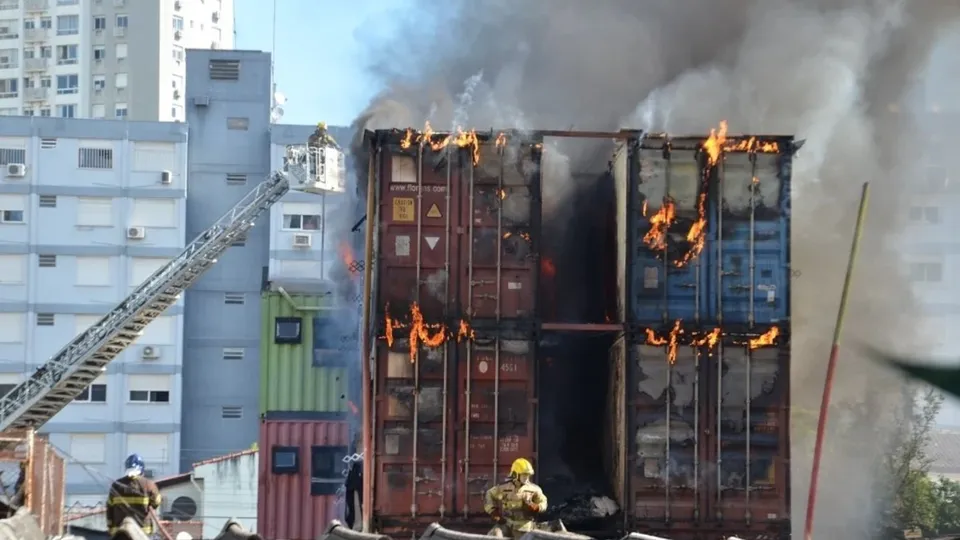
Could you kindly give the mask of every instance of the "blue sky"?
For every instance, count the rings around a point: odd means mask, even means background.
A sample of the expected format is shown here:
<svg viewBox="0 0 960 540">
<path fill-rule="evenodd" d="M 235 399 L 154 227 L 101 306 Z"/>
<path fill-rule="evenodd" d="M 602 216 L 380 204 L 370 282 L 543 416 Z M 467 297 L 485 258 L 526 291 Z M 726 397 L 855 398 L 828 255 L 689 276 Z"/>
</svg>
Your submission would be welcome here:
<svg viewBox="0 0 960 540">
<path fill-rule="evenodd" d="M 378 88 L 363 70 L 364 44 L 390 31 L 390 17 L 402 2 L 382 0 L 275 0 L 277 7 L 277 27 L 275 64 L 277 88 L 287 97 L 282 123 L 309 124 L 324 121 L 332 125 L 347 125 L 365 105 Z M 235 0 L 236 20 L 236 49 L 271 51 L 273 40 L 273 2 L 261 0 Z"/>
</svg>

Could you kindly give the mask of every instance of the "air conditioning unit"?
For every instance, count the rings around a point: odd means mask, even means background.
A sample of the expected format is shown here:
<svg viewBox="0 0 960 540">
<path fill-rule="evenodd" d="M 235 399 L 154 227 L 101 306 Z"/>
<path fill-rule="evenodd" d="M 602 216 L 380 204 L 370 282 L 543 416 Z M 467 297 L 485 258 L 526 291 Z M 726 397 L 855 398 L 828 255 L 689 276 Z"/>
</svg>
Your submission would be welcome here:
<svg viewBox="0 0 960 540">
<path fill-rule="evenodd" d="M 161 176 L 160 183 L 164 185 L 170 185 L 172 182 L 172 175 L 171 171 L 166 170 L 161 172 Z"/>
<path fill-rule="evenodd" d="M 219 11 L 214 11 L 212 14 L 212 21 L 216 23 L 217 22 L 219 21 L 220 17 Z"/>
<path fill-rule="evenodd" d="M 312 243 L 312 235 L 306 234 L 294 234 L 293 239 L 293 246 L 301 248 L 307 248 L 311 247 Z"/>
<path fill-rule="evenodd" d="M 177 29 L 174 33 L 174 39 L 176 40 L 180 40 L 182 37 L 182 31 L 178 30 Z"/>
<path fill-rule="evenodd" d="M 6 175 L 9 177 L 18 178 L 23 178 L 26 174 L 26 165 L 18 163 L 9 163 L 7 167 Z"/>
<path fill-rule="evenodd" d="M 196 107 L 208 107 L 211 100 L 209 96 L 197 96 L 193 98 L 193 102 Z"/>
<path fill-rule="evenodd" d="M 145 227 L 131 227 L 127 229 L 127 239 L 141 239 L 145 238 Z"/>
<path fill-rule="evenodd" d="M 180 0 L 176 0 L 174 3 L 174 9 L 176 10 L 180 10 L 182 6 Z"/>
<path fill-rule="evenodd" d="M 159 350 L 155 347 L 151 346 L 144 346 L 141 351 L 141 355 L 142 359 L 147 360 L 151 360 L 159 358 L 160 354 Z"/>
</svg>

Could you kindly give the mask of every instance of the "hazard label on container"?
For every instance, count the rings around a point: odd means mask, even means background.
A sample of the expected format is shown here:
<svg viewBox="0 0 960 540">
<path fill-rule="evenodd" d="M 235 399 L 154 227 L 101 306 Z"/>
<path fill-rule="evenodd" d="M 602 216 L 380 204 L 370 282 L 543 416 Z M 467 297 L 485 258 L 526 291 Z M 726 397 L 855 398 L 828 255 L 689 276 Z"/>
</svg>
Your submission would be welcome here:
<svg viewBox="0 0 960 540">
<path fill-rule="evenodd" d="M 438 206 L 435 202 L 429 209 L 425 217 L 432 218 L 441 218 L 442 215 Z"/>
<path fill-rule="evenodd" d="M 439 237 L 435 236 L 425 236 L 424 239 L 428 246 L 430 250 L 434 249 L 438 243 L 439 239 Z"/>
<path fill-rule="evenodd" d="M 415 221 L 415 199 L 411 198 L 394 198 L 393 203 L 393 221 L 398 222 L 411 222 Z"/>
<path fill-rule="evenodd" d="M 397 236 L 395 239 L 395 252 L 396 256 L 401 257 L 406 257 L 410 256 L 411 239 L 410 236 L 402 235 L 404 236 Z"/>
</svg>

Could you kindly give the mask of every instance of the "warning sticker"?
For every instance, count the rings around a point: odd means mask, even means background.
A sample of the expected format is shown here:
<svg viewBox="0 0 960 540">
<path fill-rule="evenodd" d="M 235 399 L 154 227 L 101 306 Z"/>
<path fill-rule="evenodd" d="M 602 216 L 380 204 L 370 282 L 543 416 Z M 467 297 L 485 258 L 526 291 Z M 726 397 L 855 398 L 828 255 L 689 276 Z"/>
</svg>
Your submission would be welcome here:
<svg viewBox="0 0 960 540">
<path fill-rule="evenodd" d="M 410 257 L 411 240 L 410 236 L 403 235 L 405 236 L 397 236 L 395 239 L 395 252 L 398 257 Z"/>
<path fill-rule="evenodd" d="M 432 218 L 441 218 L 442 215 L 438 206 L 435 202 L 429 209 L 425 217 Z"/>
<path fill-rule="evenodd" d="M 415 221 L 415 199 L 411 198 L 394 198 L 393 203 L 393 221 L 398 222 L 411 222 Z"/>
<path fill-rule="evenodd" d="M 439 240 L 439 237 L 435 236 L 426 236 L 424 238 L 430 250 L 434 250 L 437 245 Z"/>
</svg>

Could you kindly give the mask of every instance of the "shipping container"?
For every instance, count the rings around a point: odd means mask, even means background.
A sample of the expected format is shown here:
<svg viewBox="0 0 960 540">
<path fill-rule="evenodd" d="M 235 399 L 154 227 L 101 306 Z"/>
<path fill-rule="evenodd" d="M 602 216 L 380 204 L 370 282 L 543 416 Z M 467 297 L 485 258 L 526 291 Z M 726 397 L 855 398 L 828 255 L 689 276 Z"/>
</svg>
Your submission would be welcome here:
<svg viewBox="0 0 960 540">
<path fill-rule="evenodd" d="M 289 294 L 279 291 L 264 293 L 262 299 L 262 330 L 260 350 L 260 415 L 276 413 L 297 413 L 301 419 L 318 418 L 332 419 L 351 410 L 347 394 L 349 386 L 349 364 L 356 364 L 355 326 L 346 322 L 341 313 L 331 307 L 330 295 Z M 352 314 L 348 320 L 356 320 Z M 352 353 L 348 346 L 353 345 Z"/>
<path fill-rule="evenodd" d="M 789 318 L 790 249 L 790 183 L 794 145 L 791 136 L 726 136 L 723 129 L 713 137 L 690 137 L 646 136 L 618 147 L 612 165 L 618 193 L 618 239 L 620 264 L 628 270 L 620 279 L 619 304 L 626 320 L 644 325 L 670 325 L 677 320 L 703 325 L 728 324 L 778 324 Z"/>
<path fill-rule="evenodd" d="M 593 187 L 573 193 L 585 203 L 605 201 L 603 190 L 610 190 L 609 221 L 602 212 L 569 215 L 578 227 L 567 237 L 549 239 L 558 258 L 541 257 L 548 218 L 556 231 L 556 217 L 542 216 L 540 162 L 544 133 L 460 140 L 463 148 L 433 139 L 418 145 L 416 133 L 395 130 L 367 133 L 376 210 L 372 248 L 377 262 L 371 304 L 373 346 L 370 460 L 374 529 L 398 536 L 422 532 L 432 521 L 462 531 L 482 532 L 491 525 L 481 506 L 484 491 L 505 477 L 513 458 L 533 459 L 538 481 L 558 508 L 581 488 L 556 481 L 558 474 L 582 482 L 599 470 L 600 481 L 589 480 L 590 491 L 613 498 L 622 510 L 614 516 L 571 524 L 572 531 L 610 538 L 629 531 L 658 532 L 674 540 L 716 540 L 738 534 L 776 535 L 789 530 L 789 179 L 792 144 L 790 137 L 728 138 L 713 164 L 707 137 L 670 139 L 625 131 L 611 136 L 627 142 L 611 146 L 610 171 L 596 171 Z M 580 308 L 590 319 L 547 325 L 553 311 L 565 322 Z M 567 241 L 589 243 L 591 249 L 567 250 Z M 524 244 L 505 242 L 519 235 Z"/>
<path fill-rule="evenodd" d="M 265 420 L 260 423 L 260 463 L 257 519 L 258 533 L 266 539 L 276 540 L 311 539 L 320 537 L 330 520 L 342 518 L 342 504 L 337 501 L 337 492 L 342 488 L 347 465 L 343 458 L 348 455 L 348 425 L 344 422 L 322 421 L 279 421 Z"/>
</svg>

